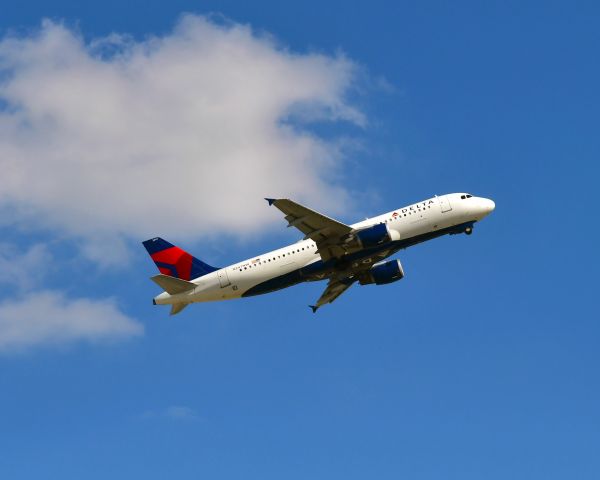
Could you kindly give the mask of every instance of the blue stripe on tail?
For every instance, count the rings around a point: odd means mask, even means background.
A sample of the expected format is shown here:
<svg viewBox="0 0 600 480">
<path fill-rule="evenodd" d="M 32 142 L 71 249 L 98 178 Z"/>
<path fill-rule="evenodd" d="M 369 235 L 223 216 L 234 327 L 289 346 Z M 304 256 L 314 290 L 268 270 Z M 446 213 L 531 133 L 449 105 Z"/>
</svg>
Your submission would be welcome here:
<svg viewBox="0 0 600 480">
<path fill-rule="evenodd" d="M 194 257 L 180 248 L 159 237 L 142 242 L 144 246 L 159 269 L 161 273 L 188 281 L 218 270 L 218 268 L 209 265 Z"/>
</svg>

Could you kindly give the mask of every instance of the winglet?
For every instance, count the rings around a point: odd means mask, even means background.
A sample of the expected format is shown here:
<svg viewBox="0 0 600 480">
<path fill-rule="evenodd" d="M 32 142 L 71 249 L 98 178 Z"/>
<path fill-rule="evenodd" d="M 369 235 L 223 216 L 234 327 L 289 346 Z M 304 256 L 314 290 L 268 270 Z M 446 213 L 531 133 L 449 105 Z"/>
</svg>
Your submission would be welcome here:
<svg viewBox="0 0 600 480">
<path fill-rule="evenodd" d="M 311 305 L 308 306 L 312 309 L 313 313 L 316 313 L 319 308 L 319 306 Z"/>
<path fill-rule="evenodd" d="M 265 199 L 269 204 L 269 206 L 273 205 L 276 200 L 277 199 L 271 198 L 265 198 Z"/>
</svg>

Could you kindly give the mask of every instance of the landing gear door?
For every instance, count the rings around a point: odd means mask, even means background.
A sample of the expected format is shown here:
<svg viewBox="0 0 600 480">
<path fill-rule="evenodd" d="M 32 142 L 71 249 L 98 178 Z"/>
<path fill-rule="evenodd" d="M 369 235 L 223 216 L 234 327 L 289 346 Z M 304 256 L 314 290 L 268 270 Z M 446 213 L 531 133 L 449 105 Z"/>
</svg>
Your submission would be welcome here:
<svg viewBox="0 0 600 480">
<path fill-rule="evenodd" d="M 447 196 L 440 196 L 442 197 L 438 197 L 440 204 L 442 214 L 449 211 L 453 209 L 452 208 L 449 200 Z"/>
<path fill-rule="evenodd" d="M 217 274 L 219 279 L 220 287 L 223 288 L 228 286 L 232 283 L 229 280 L 228 275 L 226 269 L 221 269 L 217 271 Z"/>
</svg>

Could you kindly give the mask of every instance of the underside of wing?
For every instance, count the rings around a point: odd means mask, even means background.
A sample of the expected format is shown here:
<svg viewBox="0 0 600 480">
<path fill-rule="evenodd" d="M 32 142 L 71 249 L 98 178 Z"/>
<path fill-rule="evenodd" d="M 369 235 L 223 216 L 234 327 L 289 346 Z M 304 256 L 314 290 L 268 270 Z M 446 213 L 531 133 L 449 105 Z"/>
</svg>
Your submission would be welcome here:
<svg viewBox="0 0 600 480">
<path fill-rule="evenodd" d="M 376 264 L 396 252 L 396 249 L 391 249 L 383 250 L 355 261 L 347 263 L 343 263 L 336 268 L 333 274 L 334 275 L 329 281 L 325 290 L 314 306 L 310 306 L 315 313 L 321 306 L 331 303 L 336 299 L 356 282 L 359 281 L 363 282 L 365 274 Z"/>
<path fill-rule="evenodd" d="M 273 205 L 285 214 L 285 218 L 288 222 L 288 227 L 295 227 L 305 235 L 305 239 L 312 239 L 317 244 L 318 252 L 324 260 L 334 257 L 339 257 L 346 253 L 342 246 L 344 238 L 351 234 L 352 230 L 350 226 L 333 219 L 288 199 L 267 199 L 270 205 Z"/>
<path fill-rule="evenodd" d="M 371 269 L 373 265 L 384 260 L 390 256 L 397 252 L 398 248 L 389 248 L 374 252 L 371 254 L 349 262 L 344 263 L 345 268 L 343 272 L 348 276 L 354 275 Z"/>
<path fill-rule="evenodd" d="M 340 280 L 336 279 L 331 279 L 328 284 L 325 290 L 321 296 L 318 300 L 315 305 L 310 305 L 310 307 L 314 313 L 322 306 L 326 304 L 331 303 L 336 299 L 349 288 L 350 288 L 355 281 L 355 279 L 351 278 L 345 278 Z"/>
</svg>

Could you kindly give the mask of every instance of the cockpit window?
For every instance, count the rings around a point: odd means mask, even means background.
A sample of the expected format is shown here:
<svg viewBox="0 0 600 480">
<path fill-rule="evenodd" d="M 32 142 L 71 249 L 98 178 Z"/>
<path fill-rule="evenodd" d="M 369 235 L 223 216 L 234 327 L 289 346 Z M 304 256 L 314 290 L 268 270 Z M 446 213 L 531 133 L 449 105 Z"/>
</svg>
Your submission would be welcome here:
<svg viewBox="0 0 600 480">
<path fill-rule="evenodd" d="M 461 199 L 471 198 L 473 196 L 469 194 L 463 194 L 465 195 L 461 195 Z"/>
</svg>

